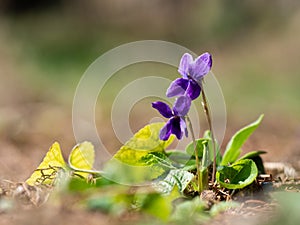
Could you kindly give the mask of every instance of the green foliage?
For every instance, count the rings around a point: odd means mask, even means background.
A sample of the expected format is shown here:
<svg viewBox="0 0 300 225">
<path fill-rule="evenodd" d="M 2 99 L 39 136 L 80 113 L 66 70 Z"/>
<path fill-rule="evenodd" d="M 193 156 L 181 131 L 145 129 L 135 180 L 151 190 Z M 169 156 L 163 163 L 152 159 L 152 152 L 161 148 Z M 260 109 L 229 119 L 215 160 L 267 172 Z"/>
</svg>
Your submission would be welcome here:
<svg viewBox="0 0 300 225">
<path fill-rule="evenodd" d="M 207 139 L 208 141 L 207 145 L 209 153 L 211 163 L 212 161 L 213 163 L 213 156 L 214 158 L 213 149 L 213 144 L 211 134 L 212 133 L 208 130 L 204 132 L 203 138 Z M 216 164 L 219 165 L 222 159 L 222 157 L 220 151 L 220 147 L 217 142 L 215 142 L 216 146 Z"/>
<path fill-rule="evenodd" d="M 182 192 L 183 192 L 187 186 L 192 180 L 194 178 L 194 174 L 191 173 L 187 171 L 179 169 L 173 169 L 175 170 L 170 170 L 170 171 L 166 177 L 162 180 L 156 183 L 154 183 L 154 187 L 160 192 L 166 194 L 170 194 L 176 185 L 181 193 Z"/>
<path fill-rule="evenodd" d="M 208 179 L 213 159 L 213 145 L 210 131 L 205 131 L 203 138 L 196 139 L 196 150 L 200 164 L 199 178 L 195 175 L 196 167 L 194 144 L 190 142 L 184 151 L 178 150 L 166 150 L 173 140 L 173 135 L 168 141 L 160 141 L 159 132 L 164 123 L 155 123 L 146 126 L 140 130 L 127 142 L 120 149 L 105 166 L 103 171 L 96 171 L 92 170 L 94 155 L 90 144 L 80 145 L 75 146 L 71 154 L 70 167 L 76 173 L 82 176 L 72 176 L 67 181 L 67 190 L 71 193 L 75 193 L 86 198 L 82 203 L 90 210 L 100 211 L 113 216 L 119 216 L 125 213 L 135 211 L 152 216 L 160 221 L 176 224 L 194 224 L 203 223 L 219 213 L 239 205 L 234 202 L 223 202 L 215 205 L 208 211 L 206 202 L 197 197 L 191 200 L 185 197 L 192 197 L 196 193 L 208 189 Z M 223 160 L 220 151 L 220 147 L 216 143 L 218 171 L 216 173 L 216 178 L 221 187 L 232 189 L 241 189 L 251 184 L 256 178 L 259 172 L 264 170 L 260 156 L 265 151 L 253 151 L 246 154 L 238 160 L 241 146 L 262 121 L 262 115 L 258 120 L 237 132 L 228 143 Z M 46 157 L 42 163 L 60 162 L 58 165 L 65 165 L 59 148 L 55 145 L 48 153 L 59 157 Z M 136 183 L 141 184 L 147 182 L 148 186 L 142 187 L 134 187 Z"/>
<path fill-rule="evenodd" d="M 240 158 L 240 160 L 243 159 L 252 159 L 261 155 L 261 154 L 265 154 L 267 152 L 265 151 L 253 151 L 249 152 L 244 155 Z"/>
<path fill-rule="evenodd" d="M 219 165 L 220 165 L 216 174 L 217 181 L 219 182 L 221 186 L 230 189 L 240 189 L 245 187 L 251 184 L 257 177 L 258 173 L 264 173 L 264 168 L 262 160 L 260 155 L 266 153 L 263 151 L 253 151 L 246 154 L 237 160 L 240 155 L 242 146 L 249 137 L 256 129 L 260 124 L 263 118 L 262 114 L 257 120 L 241 129 L 233 135 L 226 147 L 223 157 Z"/>
<path fill-rule="evenodd" d="M 168 158 L 166 154 L 162 152 L 151 152 L 141 158 L 141 162 L 145 163 L 147 166 L 158 167 L 156 166 L 166 169 L 164 170 L 174 169 L 176 168 L 172 165 L 172 161 Z"/>
<path fill-rule="evenodd" d="M 200 157 L 204 156 L 203 155 L 203 151 L 205 147 L 205 146 L 208 142 L 209 140 L 205 138 L 201 138 L 196 140 L 195 139 L 196 145 L 197 155 Z M 191 142 L 186 146 L 185 152 L 186 150 L 186 153 L 190 155 L 191 156 L 195 156 L 194 144 L 195 143 Z"/>
<path fill-rule="evenodd" d="M 194 198 L 193 200 L 185 201 L 182 202 L 177 205 L 176 206 L 174 212 L 171 217 L 171 221 L 176 223 L 174 224 L 187 224 L 185 225 L 193 224 L 197 224 L 202 223 L 208 220 L 209 219 L 209 215 L 205 212 L 206 207 L 206 203 L 198 198 Z"/>
<path fill-rule="evenodd" d="M 68 190 L 72 192 L 81 192 L 85 191 L 89 189 L 106 187 L 109 186 L 115 185 L 117 184 L 110 180 L 109 180 L 104 177 L 93 178 L 90 182 L 88 182 L 85 180 L 78 177 L 71 177 L 73 178 L 69 179 L 68 186 Z"/>
<path fill-rule="evenodd" d="M 153 216 L 164 222 L 171 222 L 175 224 L 195 224 L 206 221 L 220 213 L 240 205 L 235 202 L 223 202 L 216 204 L 208 211 L 206 203 L 198 198 L 191 200 L 180 200 L 180 197 L 187 188 L 192 193 L 197 191 L 197 180 L 200 179 L 200 190 L 204 190 L 208 188 L 208 173 L 213 160 L 213 145 L 210 131 L 205 132 L 202 138 L 196 140 L 196 151 L 200 160 L 200 177 L 198 179 L 194 174 L 196 166 L 194 146 L 193 142 L 187 145 L 185 151 L 177 150 L 166 150 L 173 140 L 173 136 L 166 142 L 159 140 L 159 131 L 164 124 L 158 123 L 148 125 L 135 134 L 115 155 L 111 161 L 107 164 L 105 172 L 113 174 L 123 181 L 150 181 L 151 185 L 149 190 L 140 192 L 131 193 L 127 191 L 121 193 L 116 189 L 112 188 L 109 192 L 99 196 L 91 198 L 87 201 L 87 207 L 92 210 L 96 210 L 113 215 L 119 215 L 129 210 L 136 210 Z M 223 159 L 220 153 L 220 147 L 216 142 L 217 154 L 217 160 L 218 170 L 216 174 L 217 182 L 223 187 L 230 189 L 241 189 L 249 185 L 256 179 L 258 172 L 262 172 L 264 168 L 260 156 L 265 151 L 253 151 L 246 154 L 237 160 L 240 154 L 242 145 L 258 126 L 264 116 L 260 116 L 258 120 L 245 127 L 240 130 L 233 136 L 228 144 Z M 91 184 L 87 184 L 80 179 L 71 179 L 69 189 L 73 191 L 81 191 L 88 190 L 92 188 L 101 188 L 107 191 L 106 187 L 118 187 L 105 178 L 98 178 Z"/>
<path fill-rule="evenodd" d="M 236 161 L 238 158 L 241 152 L 241 148 L 244 143 L 253 132 L 254 132 L 261 122 L 263 118 L 262 114 L 257 120 L 245 127 L 241 129 L 233 135 L 226 147 L 221 164 L 222 165 L 227 165 Z"/>
<path fill-rule="evenodd" d="M 194 169 L 195 167 L 195 163 L 193 159 L 191 159 L 191 155 L 190 155 L 183 151 L 179 150 L 170 150 L 166 152 L 166 156 L 171 160 L 174 166 L 180 168 L 180 167 L 184 167 L 190 165 L 194 165 Z M 192 169 L 186 169 L 189 170 L 194 170 Z"/>
<path fill-rule="evenodd" d="M 92 185 L 84 180 L 79 178 L 74 178 L 70 179 L 70 180 L 68 184 L 68 187 L 69 191 L 73 192 L 80 191 L 84 191 L 90 188 L 92 188 Z"/>
<path fill-rule="evenodd" d="M 262 114 L 257 120 L 236 132 L 228 143 L 223 158 L 221 155 L 219 146 L 216 142 L 216 148 L 217 152 L 216 159 L 216 163 L 218 167 L 217 180 L 222 186 L 231 189 L 240 189 L 252 183 L 255 179 L 258 173 L 264 173 L 264 167 L 260 155 L 266 153 L 263 151 L 253 151 L 246 154 L 238 160 L 240 155 L 242 146 L 248 138 L 255 130 L 259 125 L 263 118 Z M 200 190 L 208 188 L 208 181 L 207 177 L 208 171 L 208 167 L 212 164 L 213 158 L 213 145 L 210 131 L 206 131 L 202 138 L 196 140 L 196 152 L 201 160 L 200 171 Z M 194 159 L 195 157 L 194 143 L 192 142 L 186 146 L 186 153 Z M 185 167 L 188 170 L 193 170 L 197 167 L 189 163 L 195 163 L 195 161 L 189 160 Z"/>
<path fill-rule="evenodd" d="M 137 211 L 151 215 L 163 221 L 167 221 L 169 219 L 173 209 L 172 203 L 176 198 L 180 197 L 180 195 L 176 188 L 168 195 L 163 195 L 157 192 L 153 192 L 153 189 L 145 187 L 137 188 L 135 192 L 131 191 L 131 187 L 119 187 L 115 186 L 108 189 L 102 188 L 102 192 L 89 198 L 86 202 L 87 208 L 94 211 L 100 211 L 104 213 L 112 215 L 119 216 L 124 213 L 130 211 Z"/>
<path fill-rule="evenodd" d="M 202 159 L 201 162 L 199 174 L 198 180 L 199 179 L 197 191 L 201 191 L 207 189 L 208 185 L 208 168 L 212 162 L 212 157 L 213 155 L 210 150 L 209 146 L 211 146 L 210 144 L 211 140 L 208 136 L 207 138 L 203 138 L 195 140 L 196 144 L 196 148 L 197 154 L 199 159 Z M 187 154 L 191 155 L 191 156 L 195 157 L 194 144 L 192 141 L 191 143 L 187 145 L 186 150 Z M 196 162 L 194 159 L 194 164 L 196 164 Z M 196 169 L 196 166 L 193 168 L 191 169 Z"/>
<path fill-rule="evenodd" d="M 258 169 L 258 173 L 260 174 L 264 174 L 265 172 L 265 171 L 262 159 L 260 156 L 261 154 L 265 154 L 267 152 L 263 151 L 252 151 L 248 153 L 247 153 L 240 158 L 240 160 L 245 159 L 250 159 L 254 161 Z"/>
<path fill-rule="evenodd" d="M 164 221 L 168 220 L 171 214 L 173 209 L 172 204 L 173 199 L 174 201 L 174 195 L 166 196 L 162 196 L 161 194 L 157 193 L 150 193 L 146 194 L 141 194 L 137 195 L 137 201 L 139 204 L 139 209 Z"/>
<path fill-rule="evenodd" d="M 206 131 L 203 136 L 203 138 L 198 139 L 194 140 L 196 141 L 196 148 L 198 155 L 199 158 L 203 158 L 204 154 L 206 156 L 205 161 L 205 165 L 202 164 L 202 165 L 207 167 L 208 166 L 212 163 L 213 159 L 213 146 L 210 132 L 208 131 Z M 187 154 L 194 157 L 195 155 L 194 146 L 193 142 L 190 142 L 187 146 L 185 150 Z M 217 165 L 221 160 L 221 156 L 219 147 L 217 144 Z M 206 150 L 208 152 L 203 152 Z"/>
<path fill-rule="evenodd" d="M 100 211 L 104 213 L 108 213 L 112 215 L 121 215 L 126 209 L 127 204 L 124 203 L 126 203 L 123 198 L 123 202 L 117 199 L 117 197 L 113 195 L 103 195 L 105 196 L 100 196 L 93 198 L 89 199 L 86 204 L 87 204 L 87 208 L 90 210 Z"/>
<path fill-rule="evenodd" d="M 224 187 L 230 189 L 240 189 L 245 187 L 253 182 L 256 178 L 258 174 L 258 171 L 256 166 L 253 160 L 248 159 L 244 159 L 236 162 L 230 166 L 223 166 L 217 171 L 216 176 L 217 180 L 223 188 Z"/>
</svg>

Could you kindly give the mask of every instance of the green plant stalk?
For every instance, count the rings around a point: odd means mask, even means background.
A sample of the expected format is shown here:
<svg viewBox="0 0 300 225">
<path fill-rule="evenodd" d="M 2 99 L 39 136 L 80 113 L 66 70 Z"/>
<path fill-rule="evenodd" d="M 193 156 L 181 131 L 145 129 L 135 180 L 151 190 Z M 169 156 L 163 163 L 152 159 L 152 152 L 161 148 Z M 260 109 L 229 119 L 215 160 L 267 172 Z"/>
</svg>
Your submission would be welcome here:
<svg viewBox="0 0 300 225">
<path fill-rule="evenodd" d="M 201 177 L 201 181 L 202 187 L 201 185 L 202 190 L 207 190 L 208 188 L 208 167 L 210 163 L 210 159 L 209 152 L 207 147 L 205 147 L 203 153 L 201 167 L 200 171 Z"/>
<path fill-rule="evenodd" d="M 202 168 L 200 171 L 200 187 L 201 191 L 203 190 L 207 190 L 208 188 L 208 169 L 206 168 Z"/>
<path fill-rule="evenodd" d="M 199 166 L 199 158 L 197 148 L 197 146 L 194 133 L 191 121 L 189 117 L 190 116 L 186 116 L 188 122 L 188 126 L 191 133 L 193 143 L 194 147 L 195 157 L 196 163 L 196 167 L 198 180 L 197 185 L 198 191 L 200 194 L 203 189 L 201 189 L 202 187 L 201 180 L 202 182 L 201 175 L 201 174 Z"/>
<path fill-rule="evenodd" d="M 209 129 L 211 133 L 212 142 L 213 150 L 213 164 L 212 179 L 212 183 L 216 182 L 215 181 L 216 167 L 216 145 L 215 140 L 214 133 L 212 125 L 212 121 L 211 116 L 210 109 L 204 90 L 203 85 L 201 85 L 202 93 L 202 103 L 204 111 L 205 112 L 208 123 Z"/>
</svg>

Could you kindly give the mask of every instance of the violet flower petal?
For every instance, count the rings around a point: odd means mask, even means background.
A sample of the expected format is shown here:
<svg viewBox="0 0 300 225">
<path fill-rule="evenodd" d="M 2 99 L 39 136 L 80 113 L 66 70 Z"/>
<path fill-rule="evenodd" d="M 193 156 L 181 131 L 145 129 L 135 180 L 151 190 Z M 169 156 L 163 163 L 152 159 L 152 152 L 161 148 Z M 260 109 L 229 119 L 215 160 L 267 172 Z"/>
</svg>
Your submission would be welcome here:
<svg viewBox="0 0 300 225">
<path fill-rule="evenodd" d="M 191 104 L 191 100 L 190 97 L 186 96 L 181 96 L 177 98 L 173 106 L 174 115 L 177 116 L 185 116 L 188 112 L 190 108 Z"/>
<path fill-rule="evenodd" d="M 180 128 L 182 132 L 184 132 L 186 137 L 188 137 L 188 131 L 186 123 L 184 119 L 182 118 L 180 118 Z"/>
<path fill-rule="evenodd" d="M 174 117 L 170 119 L 171 127 L 171 133 L 175 135 L 177 138 L 178 139 L 180 140 L 181 139 L 183 135 L 183 131 L 181 130 L 180 121 L 181 118 L 179 117 Z"/>
<path fill-rule="evenodd" d="M 185 53 L 182 57 L 180 61 L 180 62 L 179 66 L 178 71 L 183 77 L 187 79 L 188 77 L 190 64 L 193 62 L 193 57 L 189 53 Z"/>
<path fill-rule="evenodd" d="M 152 107 L 158 110 L 160 114 L 167 118 L 171 118 L 173 115 L 171 108 L 165 103 L 160 101 L 156 101 L 158 102 L 153 102 L 152 105 Z"/>
<path fill-rule="evenodd" d="M 210 54 L 206 52 L 195 59 L 195 61 L 191 63 L 189 69 L 189 73 L 192 78 L 197 81 L 200 81 L 204 75 L 206 75 L 210 70 L 212 66 L 212 58 Z"/>
<path fill-rule="evenodd" d="M 162 128 L 159 135 L 160 139 L 165 141 L 168 140 L 171 134 L 172 123 L 172 119 L 170 119 Z"/>
<path fill-rule="evenodd" d="M 180 95 L 184 95 L 187 88 L 189 84 L 189 80 L 187 79 L 182 78 L 178 78 L 172 82 L 167 90 L 166 95 L 168 98 Z"/>
<path fill-rule="evenodd" d="M 201 90 L 201 88 L 199 84 L 195 81 L 193 80 L 189 80 L 189 84 L 186 90 L 186 93 L 191 99 L 192 100 L 196 99 L 200 94 Z"/>
</svg>

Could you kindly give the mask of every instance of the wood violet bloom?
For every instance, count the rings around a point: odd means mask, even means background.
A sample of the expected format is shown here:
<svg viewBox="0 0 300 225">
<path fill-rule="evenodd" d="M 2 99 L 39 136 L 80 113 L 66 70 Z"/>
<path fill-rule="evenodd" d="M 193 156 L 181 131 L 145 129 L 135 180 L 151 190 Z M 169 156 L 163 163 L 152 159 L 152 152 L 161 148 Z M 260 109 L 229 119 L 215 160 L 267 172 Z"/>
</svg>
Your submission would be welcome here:
<svg viewBox="0 0 300 225">
<path fill-rule="evenodd" d="M 175 102 L 172 111 L 171 109 L 166 103 L 158 101 L 152 103 L 152 107 L 158 110 L 160 114 L 169 119 L 163 128 L 161 129 L 160 134 L 160 139 L 162 140 L 166 140 L 171 136 L 169 135 L 173 134 L 178 138 L 176 139 L 180 139 L 184 136 L 183 135 L 184 132 L 187 137 L 188 133 L 185 118 L 190 108 L 191 104 L 191 100 L 189 97 L 185 96 L 180 96 Z"/>
<path fill-rule="evenodd" d="M 201 82 L 204 76 L 211 70 L 212 64 L 212 56 L 208 53 L 204 53 L 194 60 L 192 56 L 188 53 L 186 53 L 182 56 L 178 70 L 178 71 L 182 76 L 182 78 L 179 78 L 172 82 L 166 93 L 167 97 L 171 97 L 185 95 L 189 96 L 193 100 L 197 98 L 200 94 L 201 90 Z"/>
</svg>

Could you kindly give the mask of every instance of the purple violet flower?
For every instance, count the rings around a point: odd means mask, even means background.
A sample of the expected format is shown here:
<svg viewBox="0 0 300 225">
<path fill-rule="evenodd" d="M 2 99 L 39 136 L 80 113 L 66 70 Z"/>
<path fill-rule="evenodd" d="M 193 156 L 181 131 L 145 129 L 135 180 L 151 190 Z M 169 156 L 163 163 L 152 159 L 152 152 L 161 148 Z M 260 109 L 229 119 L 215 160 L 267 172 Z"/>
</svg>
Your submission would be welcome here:
<svg viewBox="0 0 300 225">
<path fill-rule="evenodd" d="M 163 140 L 168 140 L 168 139 L 172 133 L 173 134 L 178 138 L 176 139 L 181 139 L 183 135 L 184 132 L 187 138 L 188 133 L 185 118 L 190 108 L 191 104 L 191 100 L 189 97 L 185 96 L 179 96 L 181 97 L 177 98 L 175 102 L 173 108 L 173 112 L 171 109 L 166 103 L 160 101 L 154 102 L 152 103 L 152 107 L 158 110 L 160 114 L 169 119 L 165 126 L 161 129 L 160 134 L 160 139 Z"/>
<path fill-rule="evenodd" d="M 178 70 L 182 77 L 177 79 L 171 83 L 166 93 L 167 97 L 172 97 L 176 96 L 185 95 L 189 96 L 192 100 L 196 99 L 200 95 L 201 89 L 201 82 L 203 78 L 210 70 L 212 66 L 212 58 L 209 53 L 205 53 L 201 55 L 194 60 L 192 56 L 188 53 L 186 53 L 182 56 Z"/>
</svg>

